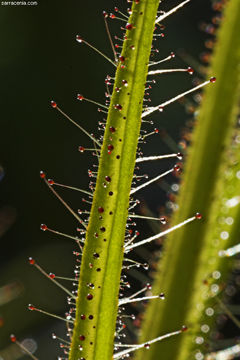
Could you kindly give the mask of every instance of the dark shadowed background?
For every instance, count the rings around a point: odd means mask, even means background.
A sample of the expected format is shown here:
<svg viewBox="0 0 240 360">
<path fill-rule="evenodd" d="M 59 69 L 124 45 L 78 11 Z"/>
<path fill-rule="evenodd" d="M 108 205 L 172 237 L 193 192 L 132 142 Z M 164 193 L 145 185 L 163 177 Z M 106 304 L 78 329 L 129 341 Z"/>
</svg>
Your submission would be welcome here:
<svg viewBox="0 0 240 360">
<path fill-rule="evenodd" d="M 89 131 L 97 133 L 97 121 L 103 117 L 94 105 L 77 101 L 76 94 L 81 93 L 104 104 L 105 74 L 112 74 L 112 66 L 85 45 L 76 42 L 75 37 L 77 33 L 111 57 L 111 49 L 107 37 L 102 16 L 102 10 L 113 11 L 115 5 L 126 13 L 127 2 L 125 1 L 38 0 L 38 6 L 8 6 L 0 5 L 0 44 L 1 48 L 0 67 L 1 80 L 0 111 L 1 115 L 0 126 L 1 141 L 0 162 L 0 242 L 0 359 L 8 360 L 21 358 L 10 343 L 9 336 L 13 332 L 20 340 L 31 339 L 31 346 L 37 346 L 36 356 L 42 359 L 56 359 L 58 350 L 57 345 L 51 338 L 51 334 L 54 330 L 64 337 L 64 326 L 60 322 L 26 309 L 29 302 L 48 311 L 60 314 L 67 310 L 66 297 L 63 293 L 28 264 L 28 256 L 36 258 L 46 271 L 65 276 L 72 276 L 75 259 L 72 253 L 74 246 L 73 242 L 39 230 L 39 226 L 42 222 L 57 230 L 76 235 L 76 222 L 44 185 L 39 178 L 39 170 L 45 170 L 48 176 L 62 183 L 87 189 L 88 185 L 87 171 L 96 160 L 91 155 L 78 153 L 78 145 L 91 146 L 91 142 L 76 128 L 50 107 L 50 100 L 54 99 L 64 111 Z M 204 41 L 210 37 L 199 30 L 199 22 L 209 22 L 213 14 L 210 0 L 192 0 L 186 7 L 165 21 L 165 37 L 158 39 L 155 45 L 160 51 L 156 58 L 163 58 L 173 51 L 179 54 L 184 50 L 192 60 L 198 62 L 200 53 L 205 52 Z M 181 129 L 186 121 L 191 118 L 180 104 L 174 104 L 161 114 L 154 115 L 155 127 L 166 130 L 173 144 L 172 149 L 168 140 L 168 147 L 159 135 L 151 137 L 144 149 L 146 154 L 176 151 Z M 159 76 L 151 97 L 153 104 L 157 104 L 191 87 L 193 78 L 184 73 Z M 142 191 L 140 195 L 146 202 L 153 212 L 166 201 L 166 193 L 156 184 L 151 189 Z M 84 208 L 81 194 L 69 190 L 59 191 L 74 209 Z M 152 176 L 169 167 L 169 163 L 164 162 L 145 167 L 143 171 Z M 164 64 L 165 68 L 193 65 L 184 61 L 179 55 L 174 61 Z M 119 28 L 123 24 L 109 19 L 111 33 L 121 35 Z M 162 7 L 168 9 L 180 1 L 164 1 Z M 139 224 L 143 231 L 150 230 Z"/>
</svg>

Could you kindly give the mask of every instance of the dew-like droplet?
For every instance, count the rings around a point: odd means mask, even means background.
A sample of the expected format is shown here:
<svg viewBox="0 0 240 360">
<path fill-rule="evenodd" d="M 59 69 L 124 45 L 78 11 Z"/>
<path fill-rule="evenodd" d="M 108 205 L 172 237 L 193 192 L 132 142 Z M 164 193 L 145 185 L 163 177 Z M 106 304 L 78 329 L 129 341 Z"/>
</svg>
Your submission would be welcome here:
<svg viewBox="0 0 240 360">
<path fill-rule="evenodd" d="M 13 343 L 17 341 L 15 340 L 17 340 L 15 335 L 13 334 L 11 334 L 10 337 L 11 342 L 13 342 Z"/>
<path fill-rule="evenodd" d="M 128 30 L 132 30 L 133 28 L 133 24 L 129 23 L 126 24 L 126 29 Z"/>
<path fill-rule="evenodd" d="M 86 150 L 85 149 L 83 146 L 79 146 L 78 148 L 79 152 L 83 152 L 82 153 Z"/>
<path fill-rule="evenodd" d="M 122 80 L 122 84 L 126 87 L 128 86 L 128 84 L 127 80 Z"/>
<path fill-rule="evenodd" d="M 216 77 L 211 77 L 210 80 L 211 83 L 215 83 L 216 81 Z"/>
<path fill-rule="evenodd" d="M 115 128 L 111 126 L 109 129 L 113 134 L 116 130 Z"/>
<path fill-rule="evenodd" d="M 115 147 L 111 144 L 107 146 L 108 150 L 108 152 L 111 152 L 114 148 Z"/>
<path fill-rule="evenodd" d="M 40 178 L 42 178 L 42 179 L 46 177 L 46 176 L 45 172 L 41 171 L 40 172 Z"/>
<path fill-rule="evenodd" d="M 77 94 L 77 99 L 81 101 L 84 100 L 84 96 L 80 94 Z"/>
<path fill-rule="evenodd" d="M 177 163 L 175 166 L 174 164 L 174 172 L 180 172 L 181 168 Z"/>
<path fill-rule="evenodd" d="M 108 13 L 105 11 L 103 11 L 103 15 L 105 19 L 106 18 L 108 17 Z"/>
<path fill-rule="evenodd" d="M 29 304 L 28 307 L 29 310 L 32 311 L 36 309 L 32 304 Z"/>
<path fill-rule="evenodd" d="M 113 106 L 115 107 L 114 108 L 120 111 L 122 110 L 122 105 L 118 104 L 117 104 Z"/>
<path fill-rule="evenodd" d="M 180 160 L 184 159 L 183 158 L 183 154 L 180 152 L 177 153 L 177 158 Z"/>
<path fill-rule="evenodd" d="M 148 290 L 151 290 L 152 288 L 151 284 L 149 283 L 147 283 L 146 286 Z"/>
<path fill-rule="evenodd" d="M 109 176 L 105 176 L 105 180 L 108 182 L 111 182 L 111 177 Z"/>
<path fill-rule="evenodd" d="M 54 185 L 54 180 L 52 179 L 48 179 L 47 181 L 49 185 Z"/>
<path fill-rule="evenodd" d="M 56 340 L 54 339 L 56 339 L 56 334 L 54 333 L 52 333 L 52 339 Z"/>
<path fill-rule="evenodd" d="M 83 43 L 83 40 L 81 36 L 80 35 L 76 35 L 76 40 L 81 43 L 82 41 Z"/>
<path fill-rule="evenodd" d="M 164 300 L 165 298 L 165 294 L 164 293 L 160 293 L 159 296 L 160 299 Z"/>
<path fill-rule="evenodd" d="M 56 275 L 53 273 L 49 273 L 49 277 L 52 279 L 54 279 Z"/>
<path fill-rule="evenodd" d="M 194 71 L 192 67 L 188 67 L 187 70 L 187 71 L 191 76 L 194 72 Z"/>
<path fill-rule="evenodd" d="M 30 256 L 28 260 L 30 265 L 34 265 L 35 263 L 35 259 L 34 259 L 31 257 Z"/>
<path fill-rule="evenodd" d="M 144 345 L 144 348 L 149 349 L 150 347 L 150 343 L 149 345 L 148 343 Z"/>
<path fill-rule="evenodd" d="M 42 225 L 41 223 L 40 228 L 42 231 L 46 231 L 48 229 L 47 225 L 43 224 Z"/>
<path fill-rule="evenodd" d="M 56 102 L 52 100 L 51 103 L 52 108 L 56 108 L 57 107 L 57 103 Z"/>
<path fill-rule="evenodd" d="M 93 299 L 93 295 L 92 294 L 88 294 L 87 296 L 87 300 L 92 300 Z"/>
<path fill-rule="evenodd" d="M 195 214 L 195 218 L 199 220 L 202 219 L 202 214 L 198 212 Z"/>
</svg>

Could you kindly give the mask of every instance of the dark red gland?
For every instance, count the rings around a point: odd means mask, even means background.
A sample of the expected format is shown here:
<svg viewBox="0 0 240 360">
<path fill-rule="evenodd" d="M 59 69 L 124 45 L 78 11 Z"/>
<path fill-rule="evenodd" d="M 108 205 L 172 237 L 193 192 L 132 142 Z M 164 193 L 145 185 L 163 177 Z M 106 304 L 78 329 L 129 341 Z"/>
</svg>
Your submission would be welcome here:
<svg viewBox="0 0 240 360">
<path fill-rule="evenodd" d="M 184 332 L 188 330 L 188 327 L 184 325 L 183 324 L 181 331 Z"/>
<path fill-rule="evenodd" d="M 200 220 L 201 218 L 202 220 L 202 214 L 198 212 L 195 214 L 195 218 Z"/>
<path fill-rule="evenodd" d="M 154 132 L 158 134 L 159 133 L 159 129 L 155 128 L 154 131 Z"/>
<path fill-rule="evenodd" d="M 128 84 L 127 80 L 122 80 L 123 85 L 127 87 L 128 85 Z"/>
<path fill-rule="evenodd" d="M 114 7 L 114 11 L 117 12 L 120 10 L 116 7 Z"/>
<path fill-rule="evenodd" d="M 41 223 L 40 228 L 42 231 L 46 231 L 48 229 L 47 225 L 43 224 L 42 225 Z"/>
<path fill-rule="evenodd" d="M 57 106 L 57 103 L 56 102 L 52 100 L 51 102 L 51 106 L 54 108 L 58 107 Z"/>
<path fill-rule="evenodd" d="M 143 346 L 147 349 L 151 348 L 150 347 L 150 343 L 149 345 L 148 343 Z"/>
<path fill-rule="evenodd" d="M 111 143 L 110 146 L 109 144 L 107 148 L 109 149 L 107 150 L 111 152 L 114 148 L 114 147 Z"/>
<path fill-rule="evenodd" d="M 28 260 L 30 265 L 34 265 L 35 264 L 35 260 L 31 257 L 30 256 Z"/>
<path fill-rule="evenodd" d="M 80 318 L 83 320 L 87 319 L 85 318 L 87 317 L 83 314 L 81 314 Z"/>
<path fill-rule="evenodd" d="M 104 208 L 103 207 L 99 207 L 98 210 L 99 213 L 103 213 L 104 212 Z"/>
<path fill-rule="evenodd" d="M 115 19 L 117 17 L 115 15 L 111 13 L 109 17 L 112 19 Z"/>
<path fill-rule="evenodd" d="M 191 76 L 194 72 L 193 68 L 189 67 L 188 66 L 187 71 Z"/>
<path fill-rule="evenodd" d="M 174 171 L 176 172 L 180 172 L 181 168 L 179 165 L 174 165 Z"/>
<path fill-rule="evenodd" d="M 15 340 L 17 340 L 15 335 L 13 334 L 11 334 L 10 337 L 11 342 L 13 342 L 13 343 L 17 341 Z"/>
<path fill-rule="evenodd" d="M 103 15 L 105 19 L 106 18 L 108 17 L 108 13 L 105 11 L 103 11 Z"/>
<path fill-rule="evenodd" d="M 133 28 L 133 24 L 129 23 L 126 24 L 126 29 L 128 30 L 132 30 Z"/>
<path fill-rule="evenodd" d="M 92 294 L 88 294 L 87 297 L 88 300 L 92 300 L 93 299 L 93 295 Z"/>
<path fill-rule="evenodd" d="M 120 62 L 124 62 L 125 61 L 125 57 L 123 56 L 119 56 L 119 60 Z"/>
<path fill-rule="evenodd" d="M 115 107 L 114 108 L 121 111 L 122 109 L 122 105 L 118 104 L 117 104 L 113 106 Z"/>
<path fill-rule="evenodd" d="M 29 310 L 32 311 L 36 309 L 32 304 L 29 304 L 28 307 Z"/>
<path fill-rule="evenodd" d="M 170 53 L 171 58 L 174 58 L 175 57 L 175 53 L 173 52 Z"/>
<path fill-rule="evenodd" d="M 81 36 L 79 35 L 77 35 L 76 38 L 77 41 L 81 43 L 82 41 L 83 43 L 83 40 Z"/>
<path fill-rule="evenodd" d="M 183 154 L 180 152 L 177 153 L 177 158 L 180 160 L 184 159 L 183 158 Z"/>
<path fill-rule="evenodd" d="M 85 340 L 85 336 L 84 335 L 80 335 L 79 338 L 82 342 L 83 341 Z"/>
<path fill-rule="evenodd" d="M 54 185 L 54 180 L 50 179 L 48 179 L 48 184 L 50 185 Z"/>
<path fill-rule="evenodd" d="M 49 273 L 49 277 L 52 279 L 56 278 L 55 277 L 55 274 L 51 273 Z"/>
<path fill-rule="evenodd" d="M 108 182 L 111 182 L 111 177 L 109 176 L 105 176 L 105 180 Z"/>
<path fill-rule="evenodd" d="M 216 81 L 216 77 L 211 77 L 210 80 L 211 83 L 215 83 Z"/>
<path fill-rule="evenodd" d="M 46 176 L 45 172 L 41 171 L 40 172 L 40 178 L 42 178 L 42 179 L 46 177 Z"/>
<path fill-rule="evenodd" d="M 109 129 L 113 134 L 116 130 L 115 128 L 111 126 Z"/>
<path fill-rule="evenodd" d="M 151 284 L 149 283 L 147 283 L 146 286 L 148 290 L 151 290 L 152 288 Z"/>
<path fill-rule="evenodd" d="M 84 100 L 84 96 L 80 94 L 78 94 L 77 97 L 77 99 L 81 101 Z"/>
<path fill-rule="evenodd" d="M 79 146 L 78 148 L 79 152 L 83 152 L 82 153 L 86 150 L 85 149 L 83 146 Z"/>
</svg>

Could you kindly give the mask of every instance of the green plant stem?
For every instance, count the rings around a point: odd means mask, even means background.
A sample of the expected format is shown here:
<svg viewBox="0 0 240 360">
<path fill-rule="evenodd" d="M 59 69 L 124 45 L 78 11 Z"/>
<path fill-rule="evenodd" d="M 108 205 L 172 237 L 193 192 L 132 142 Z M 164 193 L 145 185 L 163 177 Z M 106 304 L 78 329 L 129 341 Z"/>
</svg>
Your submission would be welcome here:
<svg viewBox="0 0 240 360">
<path fill-rule="evenodd" d="M 100 163 L 96 186 L 86 238 L 82 260 L 78 293 L 78 298 L 76 306 L 76 316 L 69 359 L 74 360 L 81 358 L 89 360 L 111 360 L 113 355 L 113 345 L 118 303 L 118 296 L 123 255 L 123 247 L 126 223 L 128 214 L 127 210 L 135 161 L 138 139 L 140 131 L 142 107 L 147 71 L 158 4 L 158 0 L 141 0 L 139 4 L 133 2 L 132 14 L 129 21 L 134 27 L 126 33 L 129 40 L 125 40 L 121 56 L 123 61 L 118 63 L 114 88 L 122 88 L 119 92 L 113 91 L 100 158 Z M 127 88 L 123 84 L 123 79 L 128 82 Z M 86 284 L 94 284 L 94 288 L 89 288 Z M 88 294 L 92 295 L 92 300 L 87 300 Z M 112 132 L 109 127 L 114 127 L 116 131 Z M 85 320 L 81 320 L 81 315 L 86 316 Z M 110 181 L 106 180 L 106 176 L 111 177 Z M 121 104 L 121 111 L 117 104 Z M 131 47 L 132 44 L 135 48 L 133 51 Z M 122 64 L 126 68 L 121 68 Z"/>
</svg>

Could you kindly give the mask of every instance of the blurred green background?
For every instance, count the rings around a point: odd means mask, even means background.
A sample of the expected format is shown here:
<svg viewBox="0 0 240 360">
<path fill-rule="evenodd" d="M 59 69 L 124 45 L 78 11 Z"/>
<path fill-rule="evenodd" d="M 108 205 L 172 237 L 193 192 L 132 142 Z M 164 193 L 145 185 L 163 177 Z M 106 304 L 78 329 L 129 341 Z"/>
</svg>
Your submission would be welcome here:
<svg viewBox="0 0 240 360">
<path fill-rule="evenodd" d="M 74 246 L 70 240 L 65 240 L 39 230 L 40 223 L 46 223 L 49 227 L 75 236 L 77 223 L 64 209 L 46 188 L 39 178 L 39 170 L 45 170 L 48 176 L 62 183 L 87 189 L 88 183 L 87 169 L 97 161 L 89 154 L 79 154 L 78 145 L 87 146 L 91 144 L 86 137 L 50 107 L 50 100 L 54 99 L 64 111 L 89 131 L 97 133 L 97 123 L 102 117 L 95 106 L 76 100 L 76 94 L 81 93 L 104 104 L 105 74 L 113 74 L 112 66 L 84 45 L 76 42 L 75 37 L 77 33 L 111 57 L 111 50 L 107 37 L 102 16 L 102 10 L 113 11 L 115 5 L 125 12 L 128 5 L 126 1 L 115 2 L 108 0 L 93 2 L 71 0 L 67 1 L 55 0 L 48 1 L 38 0 L 38 6 L 0 6 L 0 42 L 1 46 L 0 69 L 1 78 L 0 167 L 0 233 L 1 237 L 0 266 L 0 286 L 2 290 L 0 298 L 0 359 L 8 360 L 18 358 L 10 345 L 9 335 L 14 332 L 20 340 L 28 338 L 35 339 L 37 348 L 36 355 L 41 359 L 55 359 L 58 351 L 57 344 L 49 338 L 54 330 L 64 337 L 64 325 L 37 313 L 27 311 L 27 304 L 31 303 L 48 311 L 62 314 L 68 309 L 65 295 L 51 283 L 29 265 L 27 260 L 29 256 L 36 258 L 46 271 L 65 276 L 72 276 L 75 259 L 72 253 Z M 160 51 L 156 58 L 163 58 L 173 51 L 177 54 L 182 49 L 195 60 L 199 62 L 199 55 L 206 50 L 203 44 L 210 36 L 199 30 L 199 23 L 209 22 L 213 14 L 211 7 L 211 0 L 194 0 L 190 4 L 166 21 L 165 38 L 156 40 L 155 45 Z M 157 104 L 191 87 L 194 77 L 181 73 L 158 77 L 151 98 L 153 104 Z M 174 144 L 181 138 L 180 131 L 186 121 L 191 118 L 180 104 L 174 104 L 160 115 L 154 115 L 155 126 L 166 130 Z M 154 212 L 166 199 L 166 194 L 158 186 L 140 193 L 150 207 Z M 146 154 L 177 151 L 168 147 L 159 135 L 150 138 L 147 145 L 143 148 Z M 59 192 L 76 209 L 85 207 L 79 194 L 67 190 Z M 146 166 L 143 170 L 151 176 L 155 175 L 169 166 L 168 162 Z M 165 68 L 189 66 L 177 55 L 173 62 L 165 64 Z M 109 20 L 112 35 L 121 36 L 120 22 Z M 162 8 L 167 9 L 180 1 L 164 1 Z M 14 292 L 16 290 L 16 298 L 11 300 Z"/>
</svg>

